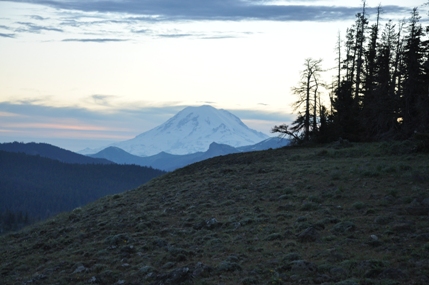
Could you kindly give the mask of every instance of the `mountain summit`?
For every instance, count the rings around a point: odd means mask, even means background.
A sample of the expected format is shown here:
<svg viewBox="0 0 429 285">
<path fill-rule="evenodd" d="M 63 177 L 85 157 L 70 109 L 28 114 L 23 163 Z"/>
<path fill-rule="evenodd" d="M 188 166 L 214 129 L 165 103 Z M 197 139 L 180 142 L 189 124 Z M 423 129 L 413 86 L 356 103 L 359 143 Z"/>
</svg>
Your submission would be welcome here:
<svg viewBox="0 0 429 285">
<path fill-rule="evenodd" d="M 204 105 L 197 107 L 187 107 L 164 123 L 157 127 L 141 134 L 132 139 L 114 144 L 113 145 L 135 155 L 144 156 L 154 155 L 163 151 L 172 154 L 187 154 L 204 151 L 207 151 L 211 143 L 225 144 L 236 147 L 255 144 L 269 137 L 262 133 L 251 129 L 244 124 L 239 118 L 227 111 L 222 109 L 217 109 L 208 105 Z"/>
</svg>

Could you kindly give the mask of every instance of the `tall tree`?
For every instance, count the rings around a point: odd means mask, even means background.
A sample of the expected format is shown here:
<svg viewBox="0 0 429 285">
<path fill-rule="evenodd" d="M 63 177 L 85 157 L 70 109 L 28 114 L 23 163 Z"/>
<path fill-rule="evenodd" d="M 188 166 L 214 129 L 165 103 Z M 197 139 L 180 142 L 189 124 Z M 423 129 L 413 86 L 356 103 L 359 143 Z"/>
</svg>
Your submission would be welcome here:
<svg viewBox="0 0 429 285">
<path fill-rule="evenodd" d="M 422 27 L 419 22 L 420 18 L 417 8 L 413 8 L 408 25 L 408 34 L 405 39 L 405 43 L 403 55 L 405 68 L 403 76 L 402 116 L 403 121 L 402 126 L 402 133 L 404 137 L 410 137 L 415 131 L 428 131 L 428 88 L 428 72 L 425 66 L 427 59 L 427 42 L 423 41 L 424 32 Z"/>
<path fill-rule="evenodd" d="M 320 136 L 322 130 L 328 130 L 326 138 L 333 139 L 340 137 L 355 141 L 400 138 L 405 139 L 417 132 L 429 133 L 429 41 L 421 24 L 417 8 L 413 10 L 406 26 L 404 21 L 397 26 L 388 21 L 381 32 L 380 18 L 381 6 L 378 7 L 376 22 L 368 29 L 369 22 L 366 18 L 366 1 L 364 0 L 361 13 L 356 14 L 356 22 L 346 31 L 346 38 L 343 43 L 339 35 L 336 48 L 338 64 L 337 76 L 331 84 L 332 88 L 330 94 L 331 112 L 327 112 L 325 107 L 320 104 L 318 77 L 312 77 L 311 61 L 307 60 L 300 85 L 292 90 L 300 97 L 295 105 L 299 117 L 293 122 L 292 127 L 285 125 L 277 126 L 272 130 L 286 134 L 290 134 L 303 141 L 313 139 L 316 134 Z M 429 34 L 429 26 L 425 31 Z"/>
<path fill-rule="evenodd" d="M 377 14 L 377 19 L 375 24 L 371 26 L 370 33 L 370 39 L 368 47 L 365 53 L 364 89 L 363 92 L 364 96 L 363 97 L 361 106 L 362 110 L 361 120 L 362 128 L 365 129 L 365 133 L 366 139 L 371 139 L 376 131 L 376 126 L 375 128 L 377 113 L 377 94 L 375 94 L 375 74 L 377 70 L 376 61 L 377 50 L 377 46 L 379 34 L 379 23 L 381 7 L 378 5 Z"/>
<path fill-rule="evenodd" d="M 317 133 L 318 125 L 317 119 L 318 115 L 319 97 L 319 88 L 321 85 L 320 76 L 323 71 L 321 65 L 322 59 L 315 60 L 307 57 L 304 64 L 304 69 L 301 73 L 301 78 L 299 84 L 292 88 L 292 93 L 298 96 L 298 100 L 293 105 L 294 111 L 298 111 L 298 118 L 293 123 L 292 127 L 285 125 L 275 126 L 272 130 L 272 132 L 278 132 L 292 136 L 297 140 L 309 141 L 311 139 L 311 135 Z"/>
<path fill-rule="evenodd" d="M 313 127 L 312 131 L 315 132 L 317 123 L 316 120 L 317 116 L 316 112 L 317 108 L 317 97 L 319 85 L 319 78 L 322 71 L 321 65 L 322 59 L 315 60 L 307 57 L 304 64 L 305 68 L 301 74 L 301 80 L 298 86 L 292 88 L 293 93 L 300 98 L 295 102 L 295 110 L 299 110 L 304 104 L 304 140 L 309 142 L 310 138 L 310 122 L 313 118 Z M 314 114 L 309 113 L 312 106 Z M 310 97 L 313 93 L 313 98 Z"/>
<path fill-rule="evenodd" d="M 374 116 L 372 133 L 375 139 L 379 139 L 383 137 L 388 138 L 393 138 L 397 127 L 398 99 L 395 92 L 392 92 L 393 81 L 395 69 L 393 57 L 394 59 L 395 46 L 397 46 L 398 39 L 397 34 L 395 31 L 395 27 L 390 20 L 382 31 L 381 41 L 379 45 L 378 50 L 375 67 L 374 88 L 375 99 L 374 104 L 375 109 Z"/>
<path fill-rule="evenodd" d="M 339 31 L 338 33 L 337 44 L 336 48 L 338 57 L 337 58 L 338 69 L 337 70 L 338 74 L 337 75 L 337 83 L 336 88 L 339 89 L 341 82 L 342 61 L 342 59 L 341 55 L 342 55 L 341 51 L 342 47 L 341 40 L 341 35 Z"/>
<path fill-rule="evenodd" d="M 363 57 L 365 49 L 364 50 L 365 34 L 365 30 L 368 23 L 366 16 L 366 2 L 367 1 L 363 0 L 363 6 L 362 13 L 359 13 L 355 16 L 357 17 L 356 26 L 357 27 L 356 32 L 356 44 L 355 48 L 356 54 L 356 68 L 355 91 L 355 99 L 360 105 L 361 97 L 360 99 L 361 90 L 361 86 L 363 61 Z"/>
<path fill-rule="evenodd" d="M 346 40 L 344 44 L 345 52 L 345 58 L 343 59 L 341 68 L 345 71 L 345 75 L 337 85 L 332 103 L 333 111 L 333 121 L 342 137 L 351 140 L 358 140 L 361 132 L 361 125 L 359 120 L 362 101 L 362 82 L 364 62 L 363 57 L 365 53 L 365 31 L 368 24 L 366 16 L 366 2 L 363 1 L 362 13 L 356 14 L 356 20 L 353 26 L 347 30 L 346 36 Z"/>
</svg>

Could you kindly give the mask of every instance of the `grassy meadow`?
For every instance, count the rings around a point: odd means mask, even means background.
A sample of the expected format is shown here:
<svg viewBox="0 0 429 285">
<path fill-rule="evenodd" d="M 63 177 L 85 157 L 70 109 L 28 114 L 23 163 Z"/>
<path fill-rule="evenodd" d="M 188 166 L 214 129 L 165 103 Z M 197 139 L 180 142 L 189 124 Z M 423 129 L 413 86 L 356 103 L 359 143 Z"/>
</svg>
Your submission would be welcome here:
<svg viewBox="0 0 429 285">
<path fill-rule="evenodd" d="M 2 284 L 261 284 L 429 284 L 429 154 L 416 152 L 412 143 L 405 142 L 385 143 L 365 144 L 336 144 L 312 147 L 295 147 L 223 156 L 200 162 L 161 176 L 136 189 L 102 198 L 95 202 L 11 234 L 0 236 L 0 278 Z"/>
</svg>

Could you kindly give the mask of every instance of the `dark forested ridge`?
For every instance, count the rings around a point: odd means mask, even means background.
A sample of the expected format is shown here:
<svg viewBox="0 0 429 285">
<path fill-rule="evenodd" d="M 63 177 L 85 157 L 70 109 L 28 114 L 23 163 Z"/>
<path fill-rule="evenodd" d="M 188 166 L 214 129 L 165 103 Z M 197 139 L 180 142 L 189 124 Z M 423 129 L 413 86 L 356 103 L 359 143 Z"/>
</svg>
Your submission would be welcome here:
<svg viewBox="0 0 429 285">
<path fill-rule="evenodd" d="M 345 35 L 339 35 L 336 47 L 337 57 L 336 78 L 329 83 L 320 80 L 324 70 L 321 66 L 323 60 L 306 59 L 299 84 L 291 90 L 298 98 L 294 106 L 298 116 L 291 126 L 285 125 L 275 126 L 272 131 L 290 135 L 298 143 L 307 141 L 324 142 L 336 140 L 340 138 L 356 141 L 403 140 L 417 136 L 427 142 L 429 135 L 429 26 L 427 26 L 428 15 L 420 16 L 418 7 L 403 16 L 408 20 L 396 23 L 392 21 L 382 21 L 380 16 L 383 11 L 382 6 L 371 10 L 371 22 L 370 22 L 365 0 L 363 3 L 362 12 L 358 13 L 354 24 L 348 28 Z M 324 106 L 320 99 L 323 90 L 328 93 L 330 106 Z"/>
<path fill-rule="evenodd" d="M 43 219 L 57 213 L 74 209 L 104 196 L 122 192 L 137 187 L 156 177 L 165 173 L 156 169 L 132 165 L 102 164 L 69 164 L 38 156 L 10 152 L 0 151 L 0 214 L 1 220 L 0 230 L 6 231 L 13 228 L 12 224 L 19 225 L 32 220 Z"/>
<path fill-rule="evenodd" d="M 37 155 L 45 157 L 67 163 L 88 164 L 110 164 L 114 162 L 108 160 L 100 158 L 93 158 L 83 155 L 67 150 L 45 143 L 37 143 L 33 142 L 29 143 L 11 142 L 13 143 L 0 143 L 0 150 L 11 152 L 25 153 L 31 155 Z"/>
</svg>

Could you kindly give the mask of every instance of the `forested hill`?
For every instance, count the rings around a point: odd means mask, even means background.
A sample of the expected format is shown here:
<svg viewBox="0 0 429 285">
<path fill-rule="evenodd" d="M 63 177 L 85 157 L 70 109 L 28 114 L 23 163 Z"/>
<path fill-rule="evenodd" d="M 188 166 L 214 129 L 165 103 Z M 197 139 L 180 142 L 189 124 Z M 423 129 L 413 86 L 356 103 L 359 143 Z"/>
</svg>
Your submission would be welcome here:
<svg viewBox="0 0 429 285">
<path fill-rule="evenodd" d="M 57 160 L 63 162 L 67 163 L 90 164 L 110 164 L 114 162 L 104 159 L 87 157 L 87 156 L 75 153 L 71 151 L 67 150 L 45 143 L 34 143 L 36 142 L 26 143 L 14 142 L 12 143 L 0 143 L 0 150 L 6 151 L 13 152 L 25 153 L 31 155 L 37 155 Z"/>
<path fill-rule="evenodd" d="M 32 220 L 43 219 L 54 214 L 65 211 L 69 211 L 75 208 L 86 204 L 104 196 L 122 192 L 136 187 L 145 183 L 155 177 L 164 174 L 162 170 L 132 165 L 102 164 L 70 164 L 61 162 L 43 157 L 18 153 L 0 151 L 0 224 L 0 232 L 8 230 L 16 221 L 16 216 L 26 216 L 26 220 Z M 6 214 L 9 225 L 4 224 Z"/>
</svg>

